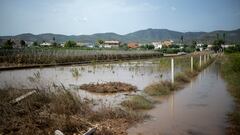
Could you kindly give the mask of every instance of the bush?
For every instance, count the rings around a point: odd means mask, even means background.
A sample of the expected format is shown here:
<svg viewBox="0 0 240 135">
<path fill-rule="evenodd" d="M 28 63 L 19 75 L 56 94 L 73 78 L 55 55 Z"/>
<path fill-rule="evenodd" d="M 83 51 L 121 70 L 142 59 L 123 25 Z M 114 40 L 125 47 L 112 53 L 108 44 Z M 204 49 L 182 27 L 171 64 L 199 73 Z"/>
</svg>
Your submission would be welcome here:
<svg viewBox="0 0 240 135">
<path fill-rule="evenodd" d="M 68 48 L 75 47 L 77 46 L 75 45 L 77 45 L 75 41 L 72 41 L 71 40 L 67 41 L 64 45 L 64 47 Z"/>
</svg>

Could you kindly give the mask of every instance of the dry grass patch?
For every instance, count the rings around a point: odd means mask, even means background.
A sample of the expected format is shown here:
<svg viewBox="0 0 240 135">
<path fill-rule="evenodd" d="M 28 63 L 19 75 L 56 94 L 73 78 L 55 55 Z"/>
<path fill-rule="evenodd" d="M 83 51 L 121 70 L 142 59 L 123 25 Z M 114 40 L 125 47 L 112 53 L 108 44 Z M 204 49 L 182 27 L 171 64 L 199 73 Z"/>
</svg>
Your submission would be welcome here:
<svg viewBox="0 0 240 135">
<path fill-rule="evenodd" d="M 175 81 L 181 84 L 189 83 L 191 80 L 190 81 L 191 77 L 190 79 L 185 73 L 178 73 L 175 77 Z"/>
<path fill-rule="evenodd" d="M 137 95 L 135 96 L 129 98 L 131 99 L 122 102 L 121 105 L 129 109 L 135 110 L 148 109 L 152 109 L 153 107 L 153 102 L 152 102 L 144 97 L 145 96 Z"/>
<path fill-rule="evenodd" d="M 104 93 L 110 93 L 123 92 L 136 91 L 137 89 L 137 87 L 130 84 L 128 84 L 120 82 L 107 82 L 109 83 L 104 83 L 98 84 L 100 83 L 94 84 L 84 84 L 80 86 L 81 89 L 86 90 L 91 92 Z"/>
<path fill-rule="evenodd" d="M 78 134 L 82 134 L 95 125 L 98 125 L 96 135 L 111 134 L 126 134 L 126 130 L 130 125 L 143 120 L 143 119 L 147 118 L 147 115 L 131 111 L 126 111 L 119 108 L 104 107 L 94 112 L 88 102 L 82 100 L 75 94 L 65 90 L 58 90 L 54 92 L 47 92 L 39 91 L 14 105 L 9 103 L 10 101 L 25 93 L 17 90 L 0 90 L 0 98 L 1 96 L 0 105 L 0 134 L 31 134 L 40 135 L 44 134 L 48 135 L 52 135 L 56 129 L 62 131 L 66 135 Z M 107 120 L 110 123 L 106 123 Z"/>
<path fill-rule="evenodd" d="M 175 83 L 176 84 L 173 84 L 169 81 L 160 81 L 162 82 L 152 84 L 148 86 L 144 89 L 144 93 L 145 91 L 148 95 L 152 96 L 156 96 L 167 95 L 171 93 L 171 91 L 173 91 L 179 89 L 179 85 Z"/>
</svg>

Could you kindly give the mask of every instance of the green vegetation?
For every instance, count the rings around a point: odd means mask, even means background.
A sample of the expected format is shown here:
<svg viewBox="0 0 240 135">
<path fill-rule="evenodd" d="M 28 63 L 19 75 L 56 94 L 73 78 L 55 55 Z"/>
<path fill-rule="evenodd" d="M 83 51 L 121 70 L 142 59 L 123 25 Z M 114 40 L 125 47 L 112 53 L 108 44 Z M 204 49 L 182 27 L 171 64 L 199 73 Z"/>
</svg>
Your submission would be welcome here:
<svg viewBox="0 0 240 135">
<path fill-rule="evenodd" d="M 129 109 L 136 110 L 148 109 L 152 109 L 153 107 L 153 103 L 147 99 L 143 96 L 139 95 L 135 95 L 135 96 L 129 98 L 131 99 L 122 102 L 121 105 Z"/>
<path fill-rule="evenodd" d="M 76 47 L 76 45 L 77 45 L 75 41 L 70 40 L 68 41 L 64 44 L 65 49 L 66 48 Z"/>
<path fill-rule="evenodd" d="M 230 121 L 232 125 L 231 126 L 229 129 L 230 134 L 236 134 L 240 133 L 240 84 L 240 53 L 233 53 L 231 54 L 226 54 L 222 60 L 221 71 L 223 78 L 227 81 L 228 85 L 228 89 L 233 96 L 234 96 L 236 100 L 236 104 L 237 104 L 234 112 L 232 112 L 229 116 Z"/>
<path fill-rule="evenodd" d="M 2 48 L 5 49 L 13 49 L 13 45 L 16 43 L 10 39 L 8 40 L 4 43 L 4 44 Z"/>
<path fill-rule="evenodd" d="M 141 48 L 141 49 L 148 50 L 153 50 L 155 48 L 154 45 L 148 44 L 144 44 L 146 45 L 142 45 Z"/>
<path fill-rule="evenodd" d="M 231 53 L 240 52 L 240 43 L 238 43 L 233 47 L 229 47 L 224 49 L 224 52 L 229 53 Z"/>
</svg>

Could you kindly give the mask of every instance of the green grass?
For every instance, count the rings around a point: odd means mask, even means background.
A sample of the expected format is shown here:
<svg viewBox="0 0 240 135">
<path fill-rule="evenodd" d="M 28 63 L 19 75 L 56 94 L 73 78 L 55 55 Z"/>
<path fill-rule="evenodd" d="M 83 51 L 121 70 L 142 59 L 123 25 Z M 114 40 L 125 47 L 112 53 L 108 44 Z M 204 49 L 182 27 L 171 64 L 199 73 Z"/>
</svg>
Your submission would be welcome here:
<svg viewBox="0 0 240 135">
<path fill-rule="evenodd" d="M 152 109 L 153 107 L 153 103 L 147 99 L 143 96 L 139 95 L 137 95 L 130 98 L 131 99 L 122 102 L 121 105 L 129 109 L 136 110 L 148 109 Z"/>
<path fill-rule="evenodd" d="M 223 77 L 227 83 L 228 87 L 228 89 L 230 92 L 235 98 L 236 103 L 236 107 L 234 111 L 229 115 L 229 119 L 231 123 L 231 126 L 229 131 L 230 133 L 228 134 L 236 134 L 240 133 L 240 84 L 240 53 L 235 53 L 231 54 L 226 54 L 221 60 L 221 73 Z"/>
</svg>

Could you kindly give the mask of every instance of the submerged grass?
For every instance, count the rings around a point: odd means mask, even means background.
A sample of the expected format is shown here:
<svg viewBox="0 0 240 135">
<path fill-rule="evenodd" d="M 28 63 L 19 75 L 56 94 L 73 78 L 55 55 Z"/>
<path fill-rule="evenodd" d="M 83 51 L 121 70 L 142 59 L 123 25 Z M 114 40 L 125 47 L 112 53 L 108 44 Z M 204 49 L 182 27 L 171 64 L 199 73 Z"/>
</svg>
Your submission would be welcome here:
<svg viewBox="0 0 240 135">
<path fill-rule="evenodd" d="M 231 125 L 229 128 L 228 133 L 234 135 L 236 135 L 240 133 L 240 84 L 240 53 L 234 53 L 232 54 L 227 54 L 220 60 L 222 61 L 218 60 L 221 62 L 221 73 L 223 77 L 226 81 L 228 85 L 228 89 L 230 92 L 235 98 L 236 103 L 236 107 L 234 111 L 229 115 L 229 119 L 231 123 Z"/>
<path fill-rule="evenodd" d="M 131 99 L 122 102 L 121 105 L 129 109 L 136 110 L 151 109 L 153 108 L 153 102 L 145 98 L 144 96 L 140 95 L 136 95 L 132 97 L 129 98 Z"/>
</svg>

